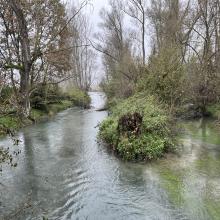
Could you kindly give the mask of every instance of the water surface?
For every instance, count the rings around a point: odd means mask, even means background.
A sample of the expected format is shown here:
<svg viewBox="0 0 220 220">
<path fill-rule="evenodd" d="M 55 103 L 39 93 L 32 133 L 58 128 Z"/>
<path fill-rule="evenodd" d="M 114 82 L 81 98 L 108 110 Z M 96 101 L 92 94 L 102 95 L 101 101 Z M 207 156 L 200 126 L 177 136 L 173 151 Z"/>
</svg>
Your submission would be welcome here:
<svg viewBox="0 0 220 220">
<path fill-rule="evenodd" d="M 120 220 L 126 219 L 155 220 L 199 220 L 220 219 L 220 143 L 219 132 L 212 122 L 200 121 L 185 124 L 187 131 L 182 138 L 183 146 L 180 156 L 170 155 L 163 159 L 149 164 L 134 164 L 121 161 L 108 151 L 106 147 L 98 143 L 96 138 L 98 129 L 97 125 L 107 116 L 107 112 L 101 112 L 94 110 L 101 108 L 104 103 L 103 93 L 91 93 L 93 109 L 87 110 L 81 110 L 77 108 L 72 108 L 60 113 L 49 121 L 25 128 L 18 134 L 22 141 L 19 147 L 22 153 L 18 158 L 18 167 L 14 169 L 5 167 L 0 178 L 0 219 L 20 220 L 29 219 L 40 219 L 44 216 L 50 219 L 63 219 Z M 10 140 L 2 140 L 1 145 L 11 145 Z"/>
</svg>

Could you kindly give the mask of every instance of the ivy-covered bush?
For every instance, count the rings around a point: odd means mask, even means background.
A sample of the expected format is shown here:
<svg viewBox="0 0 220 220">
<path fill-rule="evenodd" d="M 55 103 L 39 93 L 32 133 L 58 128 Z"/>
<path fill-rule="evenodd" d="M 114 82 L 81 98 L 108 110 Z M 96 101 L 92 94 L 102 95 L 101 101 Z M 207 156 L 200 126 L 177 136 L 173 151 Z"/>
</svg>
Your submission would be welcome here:
<svg viewBox="0 0 220 220">
<path fill-rule="evenodd" d="M 138 161 L 143 161 L 155 159 L 162 157 L 168 150 L 174 148 L 175 142 L 173 135 L 173 128 L 172 121 L 164 108 L 154 97 L 140 93 L 123 101 L 115 107 L 108 118 L 101 123 L 99 133 L 99 137 L 105 142 L 112 147 L 117 154 L 125 160 Z"/>
</svg>

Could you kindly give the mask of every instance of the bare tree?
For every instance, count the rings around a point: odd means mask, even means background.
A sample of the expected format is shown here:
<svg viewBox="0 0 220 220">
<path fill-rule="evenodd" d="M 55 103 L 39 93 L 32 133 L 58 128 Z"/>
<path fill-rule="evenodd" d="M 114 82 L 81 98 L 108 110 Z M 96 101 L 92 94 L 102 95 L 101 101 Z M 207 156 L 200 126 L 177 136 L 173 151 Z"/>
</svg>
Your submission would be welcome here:
<svg viewBox="0 0 220 220">
<path fill-rule="evenodd" d="M 124 8 L 125 13 L 135 20 L 140 26 L 141 32 L 141 36 L 142 54 L 142 62 L 144 67 L 146 60 L 145 38 L 146 36 L 146 2 L 143 0 L 128 0 L 128 4 L 126 8 L 125 6 L 125 10 Z"/>
<path fill-rule="evenodd" d="M 133 84 L 136 80 L 138 76 L 137 71 L 134 71 L 135 68 L 133 56 L 131 48 L 132 48 L 132 43 L 128 35 L 128 32 L 124 24 L 124 15 L 123 11 L 124 5 L 120 2 L 113 0 L 109 2 L 110 6 L 109 10 L 103 9 L 101 13 L 102 22 L 99 26 L 103 29 L 100 33 L 96 35 L 97 43 L 91 42 L 95 49 L 103 54 L 103 63 L 105 68 L 106 76 L 106 81 L 116 86 L 115 87 L 112 92 L 122 97 L 130 95 L 133 88 Z M 104 85 L 105 83 L 101 84 Z"/>
<path fill-rule="evenodd" d="M 69 73 L 73 76 L 73 86 L 76 86 L 81 89 L 87 91 L 90 89 L 94 72 L 95 72 L 95 65 L 96 55 L 92 48 L 90 47 L 89 46 L 89 38 L 91 34 L 91 26 L 87 17 L 82 13 L 80 13 L 77 18 L 70 23 L 70 27 L 71 33 L 70 42 L 73 46 L 71 54 L 71 64 L 72 68 Z M 73 7 L 70 13 L 75 13 L 76 7 L 73 6 Z M 82 45 L 83 46 L 78 46 L 78 45 Z"/>
</svg>

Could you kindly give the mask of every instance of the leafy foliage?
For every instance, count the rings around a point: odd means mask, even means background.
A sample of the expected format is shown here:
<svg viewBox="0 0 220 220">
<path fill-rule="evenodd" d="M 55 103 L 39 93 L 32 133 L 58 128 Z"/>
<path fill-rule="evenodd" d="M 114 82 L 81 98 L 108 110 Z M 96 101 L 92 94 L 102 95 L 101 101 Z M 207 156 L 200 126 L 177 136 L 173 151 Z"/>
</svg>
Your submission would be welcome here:
<svg viewBox="0 0 220 220">
<path fill-rule="evenodd" d="M 8 86 L 4 86 L 1 91 L 0 96 L 0 103 L 6 102 L 12 95 L 13 94 L 13 90 L 12 87 Z"/>
<path fill-rule="evenodd" d="M 181 104 L 185 101 L 185 92 L 187 88 L 185 76 L 185 71 L 184 67 L 181 62 L 181 56 L 178 48 L 166 48 L 161 50 L 159 54 L 151 57 L 147 69 L 146 73 L 139 82 L 139 90 L 143 91 L 144 90 L 149 92 L 152 94 L 156 95 L 165 103 L 171 108 Z"/>
<path fill-rule="evenodd" d="M 175 141 L 173 137 L 172 122 L 165 110 L 163 110 L 163 106 L 152 96 L 147 96 L 143 93 L 140 93 L 125 100 L 116 106 L 112 112 L 111 116 L 102 122 L 100 126 L 99 137 L 112 147 L 124 160 L 140 161 L 156 159 L 162 156 L 169 149 L 173 148 Z M 120 132 L 119 126 L 120 127 L 119 123 L 122 117 L 126 116 L 139 113 L 142 117 L 142 122 L 140 126 L 140 133 L 131 132 L 128 128 L 127 132 Z"/>
<path fill-rule="evenodd" d="M 89 95 L 84 91 L 80 89 L 74 88 L 72 88 L 72 89 L 68 91 L 65 95 L 66 96 L 68 100 L 72 101 L 72 103 L 76 106 L 84 107 L 85 108 L 89 108 L 91 100 Z"/>
<path fill-rule="evenodd" d="M 79 89 L 74 88 L 66 92 L 61 91 L 61 89 L 57 86 L 52 86 L 44 85 L 35 90 L 31 97 L 31 103 L 33 108 L 39 110 L 41 110 L 47 113 L 51 111 L 56 112 L 60 111 L 72 106 L 76 106 L 85 107 L 85 108 L 89 107 L 90 102 L 90 98 L 88 94 L 85 92 Z"/>
<path fill-rule="evenodd" d="M 46 112 L 48 112 L 48 106 L 49 104 L 60 103 L 61 101 L 64 97 L 57 85 L 41 85 L 35 90 L 34 91 L 31 96 L 31 104 L 33 108 L 45 111 Z"/>
</svg>

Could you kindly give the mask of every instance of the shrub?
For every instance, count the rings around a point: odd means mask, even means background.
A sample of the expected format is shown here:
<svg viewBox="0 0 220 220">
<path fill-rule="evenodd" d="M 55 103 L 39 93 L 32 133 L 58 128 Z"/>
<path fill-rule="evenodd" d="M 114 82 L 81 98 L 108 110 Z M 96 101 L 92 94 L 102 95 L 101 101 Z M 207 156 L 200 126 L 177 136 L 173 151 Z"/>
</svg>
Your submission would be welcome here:
<svg viewBox="0 0 220 220">
<path fill-rule="evenodd" d="M 74 105 L 86 108 L 89 108 L 91 100 L 90 101 L 90 96 L 84 91 L 77 88 L 73 88 L 66 92 L 66 95 L 68 99 L 72 101 Z"/>
<path fill-rule="evenodd" d="M 9 86 L 4 86 L 1 91 L 0 98 L 0 102 L 2 102 L 10 98 L 13 94 L 13 88 Z"/>
<path fill-rule="evenodd" d="M 142 93 L 140 93 L 127 99 L 116 105 L 110 117 L 109 117 L 101 123 L 99 133 L 99 137 L 105 142 L 111 146 L 119 156 L 126 160 L 137 161 L 142 161 L 156 159 L 163 156 L 164 153 L 170 149 L 174 149 L 173 148 L 175 141 L 173 135 L 173 128 L 172 121 L 164 109 L 164 108 L 155 98 L 151 96 L 147 96 Z"/>
<path fill-rule="evenodd" d="M 62 99 L 64 99 L 65 98 L 63 93 L 62 93 L 57 85 L 39 85 L 39 86 L 31 95 L 31 106 L 35 108 L 36 109 L 42 110 L 46 112 L 48 112 L 48 105 L 51 104 L 60 103 Z"/>
<path fill-rule="evenodd" d="M 85 92 L 79 89 L 74 88 L 65 93 L 61 91 L 57 85 L 41 85 L 32 93 L 31 98 L 31 106 L 35 109 L 41 110 L 48 113 L 52 110 L 53 112 L 57 112 L 66 108 L 73 106 L 73 105 L 82 107 L 87 108 L 89 107 L 90 103 L 90 99 L 89 95 Z"/>
<path fill-rule="evenodd" d="M 181 56 L 180 52 L 178 48 L 165 48 L 160 51 L 160 53 L 151 57 L 147 69 L 146 74 L 143 75 L 141 79 L 138 83 L 138 91 L 147 91 L 151 94 L 157 95 L 157 97 L 169 106 L 171 111 L 175 107 L 182 104 L 185 101 L 186 97 L 187 86 L 185 76 L 185 69 L 183 65 L 181 60 Z"/>
</svg>

